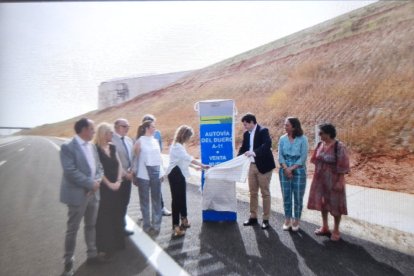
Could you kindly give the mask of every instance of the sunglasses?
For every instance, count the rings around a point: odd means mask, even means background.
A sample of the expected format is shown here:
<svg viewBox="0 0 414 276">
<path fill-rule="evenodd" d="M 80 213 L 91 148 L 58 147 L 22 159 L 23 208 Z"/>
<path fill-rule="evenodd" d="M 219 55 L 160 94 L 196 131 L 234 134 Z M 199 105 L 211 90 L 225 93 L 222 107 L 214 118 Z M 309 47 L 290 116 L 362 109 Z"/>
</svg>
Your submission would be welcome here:
<svg viewBox="0 0 414 276">
<path fill-rule="evenodd" d="M 131 126 L 125 125 L 118 125 L 121 127 L 125 128 L 129 128 Z"/>
</svg>

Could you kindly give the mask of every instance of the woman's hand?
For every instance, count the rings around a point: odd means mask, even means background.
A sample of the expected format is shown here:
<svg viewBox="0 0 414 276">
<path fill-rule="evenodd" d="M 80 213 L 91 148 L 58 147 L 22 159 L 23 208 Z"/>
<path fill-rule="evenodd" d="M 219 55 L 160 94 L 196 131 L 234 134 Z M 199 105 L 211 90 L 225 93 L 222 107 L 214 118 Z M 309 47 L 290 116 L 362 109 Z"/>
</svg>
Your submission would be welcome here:
<svg viewBox="0 0 414 276">
<path fill-rule="evenodd" d="M 121 181 L 115 181 L 117 182 L 111 183 L 110 188 L 114 191 L 115 191 L 119 190 L 121 183 Z"/>
<path fill-rule="evenodd" d="M 290 168 L 287 167 L 283 169 L 285 176 L 287 176 L 290 180 L 293 176 L 293 170 Z"/>
<path fill-rule="evenodd" d="M 337 192 L 342 192 L 344 189 L 344 184 L 345 186 L 344 182 L 341 181 L 341 176 L 339 176 L 337 181 L 334 184 L 332 188 L 332 190 L 336 191 Z"/>
</svg>

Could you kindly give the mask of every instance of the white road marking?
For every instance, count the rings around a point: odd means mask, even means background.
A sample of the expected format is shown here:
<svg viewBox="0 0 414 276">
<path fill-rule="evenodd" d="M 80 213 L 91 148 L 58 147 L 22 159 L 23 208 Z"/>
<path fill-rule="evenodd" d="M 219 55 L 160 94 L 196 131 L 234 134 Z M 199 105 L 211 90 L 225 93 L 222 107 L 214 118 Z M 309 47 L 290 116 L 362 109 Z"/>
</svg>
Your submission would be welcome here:
<svg viewBox="0 0 414 276">
<path fill-rule="evenodd" d="M 128 216 L 126 216 L 127 224 L 127 228 L 129 229 L 133 228 L 134 234 L 130 237 L 132 241 L 135 245 L 148 260 L 157 271 L 161 275 L 176 275 L 187 276 L 191 275 L 187 272 L 173 259 L 156 243 Z"/>
<path fill-rule="evenodd" d="M 0 166 L 6 163 L 8 161 L 4 160 L 2 161 L 0 161 Z"/>
<path fill-rule="evenodd" d="M 20 152 L 24 150 L 26 148 L 20 148 L 18 151 Z"/>
<path fill-rule="evenodd" d="M 56 150 L 60 151 L 60 147 L 56 144 L 50 140 L 46 138 L 45 138 L 48 142 L 54 146 Z"/>
<path fill-rule="evenodd" d="M 56 136 L 52 138 L 58 139 L 63 141 L 67 141 L 68 139 L 69 138 L 57 137 Z"/>
<path fill-rule="evenodd" d="M 1 147 L 3 147 L 11 145 L 19 142 L 25 139 L 21 138 L 20 139 L 12 141 L 13 142 L 7 142 L 1 145 L 0 146 Z"/>
</svg>

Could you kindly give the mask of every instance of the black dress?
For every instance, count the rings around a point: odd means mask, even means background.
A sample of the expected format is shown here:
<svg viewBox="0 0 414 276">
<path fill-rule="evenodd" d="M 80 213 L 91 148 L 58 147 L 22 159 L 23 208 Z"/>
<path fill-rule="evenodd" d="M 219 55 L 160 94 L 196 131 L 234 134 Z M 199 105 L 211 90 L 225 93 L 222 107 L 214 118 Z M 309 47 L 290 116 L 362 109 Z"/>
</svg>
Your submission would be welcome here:
<svg viewBox="0 0 414 276">
<path fill-rule="evenodd" d="M 122 215 L 121 197 L 119 191 L 112 191 L 102 180 L 100 187 L 100 200 L 96 226 L 96 245 L 99 252 L 111 253 L 117 250 L 122 249 L 125 247 L 123 223 L 124 219 Z M 105 177 L 111 182 L 116 182 L 118 175 L 119 162 L 116 156 L 116 147 L 113 145 L 109 145 L 110 153 L 110 157 L 105 153 L 103 149 L 97 146 L 98 154 L 104 170 Z"/>
</svg>

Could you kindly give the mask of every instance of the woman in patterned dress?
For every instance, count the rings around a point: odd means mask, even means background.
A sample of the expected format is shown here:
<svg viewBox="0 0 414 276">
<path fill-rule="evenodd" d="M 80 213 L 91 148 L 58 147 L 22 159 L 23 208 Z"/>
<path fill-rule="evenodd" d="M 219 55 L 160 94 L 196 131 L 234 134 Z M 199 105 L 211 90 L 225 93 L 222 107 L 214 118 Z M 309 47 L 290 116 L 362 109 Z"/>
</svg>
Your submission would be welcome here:
<svg viewBox="0 0 414 276">
<path fill-rule="evenodd" d="M 344 175 L 350 171 L 349 157 L 344 144 L 336 140 L 336 128 L 331 124 L 321 124 L 319 127 L 320 131 L 319 134 L 322 141 L 318 145 L 311 158 L 311 162 L 315 164 L 315 170 L 310 190 L 308 205 L 308 209 L 317 210 L 321 211 L 322 217 L 322 227 L 314 231 L 316 235 L 327 235 L 331 234 L 331 240 L 336 241 L 340 240 L 339 226 L 342 215 L 347 215 L 347 211 L 345 187 L 345 179 Z M 328 222 L 328 211 L 334 218 L 334 230 L 330 233 Z"/>
</svg>

